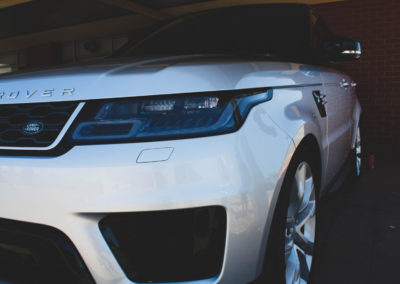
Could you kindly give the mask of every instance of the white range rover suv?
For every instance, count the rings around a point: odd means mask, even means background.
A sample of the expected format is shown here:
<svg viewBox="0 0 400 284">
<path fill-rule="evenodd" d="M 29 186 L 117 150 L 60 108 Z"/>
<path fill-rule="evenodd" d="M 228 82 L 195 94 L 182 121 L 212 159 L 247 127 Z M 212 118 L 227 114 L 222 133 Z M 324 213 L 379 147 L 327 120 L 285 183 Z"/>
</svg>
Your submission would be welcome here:
<svg viewBox="0 0 400 284">
<path fill-rule="evenodd" d="M 337 185 L 346 169 L 359 176 L 360 167 L 360 138 L 358 125 L 361 109 L 355 94 L 355 83 L 346 75 L 327 67 L 332 63 L 356 59 L 362 54 L 358 42 L 331 34 L 325 24 L 305 4 L 272 4 L 224 8 L 199 12 L 168 21 L 121 49 L 114 57 L 99 63 L 7 74 L 0 77 L 0 283 L 249 283 L 256 280 L 262 283 L 308 283 L 315 248 L 316 214 L 319 199 Z"/>
</svg>

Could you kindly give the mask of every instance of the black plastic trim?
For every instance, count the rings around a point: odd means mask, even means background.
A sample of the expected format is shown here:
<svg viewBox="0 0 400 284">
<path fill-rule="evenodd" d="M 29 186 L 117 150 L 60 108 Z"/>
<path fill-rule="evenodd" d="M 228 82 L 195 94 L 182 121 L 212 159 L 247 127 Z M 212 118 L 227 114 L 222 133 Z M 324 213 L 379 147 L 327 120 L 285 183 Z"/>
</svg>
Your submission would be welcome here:
<svg viewBox="0 0 400 284">
<path fill-rule="evenodd" d="M 58 283 L 62 284 L 73 283 L 90 284 L 95 282 L 82 258 L 73 243 L 64 233 L 57 229 L 49 226 L 5 219 L 0 219 L 0 282 L 5 281 L 8 283 Z"/>
<path fill-rule="evenodd" d="M 225 208 L 217 206 L 161 211 L 110 214 L 100 221 L 99 227 L 104 238 L 127 277 L 135 283 L 161 283 L 202 280 L 217 277 L 222 269 L 225 247 L 227 219 Z"/>
</svg>

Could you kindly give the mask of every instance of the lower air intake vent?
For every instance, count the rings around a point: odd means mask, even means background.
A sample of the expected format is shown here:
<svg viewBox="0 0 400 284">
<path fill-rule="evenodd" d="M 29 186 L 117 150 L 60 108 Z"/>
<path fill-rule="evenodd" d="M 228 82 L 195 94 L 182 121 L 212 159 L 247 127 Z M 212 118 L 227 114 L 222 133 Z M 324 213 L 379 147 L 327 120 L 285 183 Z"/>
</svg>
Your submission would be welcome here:
<svg viewBox="0 0 400 284">
<path fill-rule="evenodd" d="M 0 218 L 0 283 L 27 284 L 35 283 L 46 284 L 68 284 L 72 283 L 81 284 L 92 284 L 94 281 L 80 255 L 71 241 L 65 234 L 54 228 L 42 225 L 8 220 Z"/>
<path fill-rule="evenodd" d="M 224 208 L 217 206 L 188 209 L 151 212 L 126 213 L 114 214 L 109 215 L 100 221 L 100 230 L 114 255 L 129 279 L 136 283 L 164 283 L 171 282 L 192 281 L 218 277 L 222 268 L 226 234 L 226 214 Z"/>
<path fill-rule="evenodd" d="M 51 145 L 57 138 L 78 104 L 75 102 L 61 103 L 26 104 L 16 105 L 0 105 L 0 147 L 46 147 Z"/>
</svg>

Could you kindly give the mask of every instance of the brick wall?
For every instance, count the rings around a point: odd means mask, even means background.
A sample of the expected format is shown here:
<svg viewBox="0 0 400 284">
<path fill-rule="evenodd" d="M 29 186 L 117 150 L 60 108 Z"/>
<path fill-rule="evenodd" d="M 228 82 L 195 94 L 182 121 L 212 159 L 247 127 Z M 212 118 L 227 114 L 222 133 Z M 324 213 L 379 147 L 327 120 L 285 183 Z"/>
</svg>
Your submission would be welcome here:
<svg viewBox="0 0 400 284">
<path fill-rule="evenodd" d="M 44 44 L 27 48 L 26 52 L 27 58 L 27 68 L 38 68 L 53 65 L 55 60 L 55 53 L 54 44 L 48 43 L 50 44 Z"/>
<path fill-rule="evenodd" d="M 335 34 L 346 36 L 360 41 L 363 49 L 363 55 L 361 60 L 336 67 L 343 70 L 353 78 L 358 84 L 358 94 L 363 110 L 363 117 L 362 130 L 364 149 L 371 153 L 379 154 L 388 158 L 400 155 L 400 0 L 348 0 L 347 1 L 328 4 L 317 5 L 313 6 L 331 28 Z"/>
</svg>

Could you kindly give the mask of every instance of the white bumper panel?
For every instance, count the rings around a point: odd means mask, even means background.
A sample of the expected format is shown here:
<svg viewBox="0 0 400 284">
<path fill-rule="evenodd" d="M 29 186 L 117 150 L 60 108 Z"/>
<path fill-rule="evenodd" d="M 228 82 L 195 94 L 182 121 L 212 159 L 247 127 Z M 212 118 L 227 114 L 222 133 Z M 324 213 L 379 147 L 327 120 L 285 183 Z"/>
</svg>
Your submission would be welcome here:
<svg viewBox="0 0 400 284">
<path fill-rule="evenodd" d="M 104 214 L 112 212 L 129 212 L 176 209 L 216 205 L 225 206 L 227 213 L 227 234 L 225 256 L 222 272 L 218 278 L 201 281 L 195 283 L 246 283 L 254 279 L 259 271 L 259 264 L 266 239 L 265 232 L 270 203 L 286 168 L 287 156 L 293 141 L 273 123 L 263 109 L 262 104 L 252 110 L 243 127 L 237 133 L 195 139 L 142 143 L 86 146 L 76 146 L 63 156 L 50 158 L 36 157 L 0 157 L 0 217 L 5 218 L 49 225 L 60 229 L 71 239 L 82 256 L 97 283 L 130 283 L 121 269 L 104 240 L 98 227 L 98 222 Z M 137 163 L 137 159 L 144 149 L 174 148 L 171 154 L 166 161 Z"/>
</svg>

